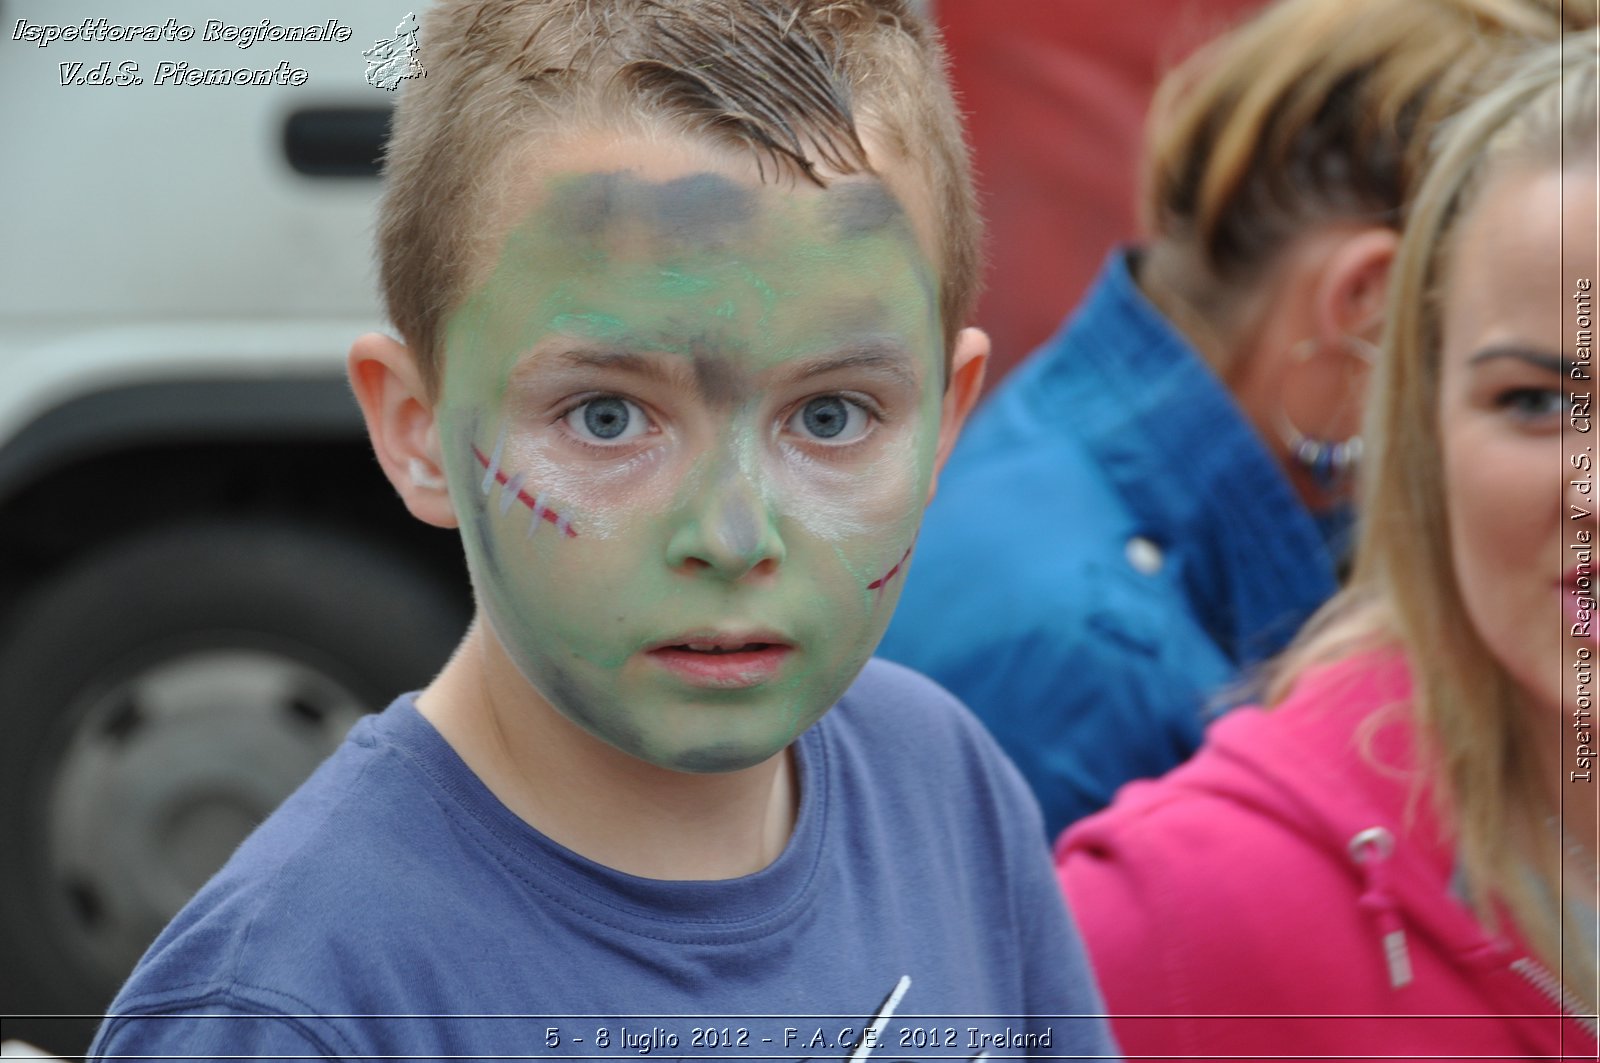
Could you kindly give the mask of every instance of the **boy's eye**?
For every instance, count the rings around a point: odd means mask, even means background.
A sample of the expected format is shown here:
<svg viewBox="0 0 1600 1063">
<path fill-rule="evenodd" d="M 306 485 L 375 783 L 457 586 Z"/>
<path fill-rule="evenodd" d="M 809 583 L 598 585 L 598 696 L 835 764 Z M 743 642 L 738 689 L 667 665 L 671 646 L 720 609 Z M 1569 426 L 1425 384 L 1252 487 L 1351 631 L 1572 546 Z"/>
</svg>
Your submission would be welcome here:
<svg viewBox="0 0 1600 1063">
<path fill-rule="evenodd" d="M 1505 390 L 1495 398 L 1495 406 L 1508 411 L 1518 420 L 1530 422 L 1542 421 L 1548 418 L 1557 418 L 1563 413 L 1565 399 L 1559 388 L 1523 387 Z"/>
<path fill-rule="evenodd" d="M 862 406 L 839 395 L 826 395 L 808 400 L 791 416 L 786 427 L 793 433 L 815 441 L 840 445 L 854 441 L 864 434 L 870 424 L 867 412 Z"/>
<path fill-rule="evenodd" d="M 643 434 L 649 427 L 648 419 L 634 403 L 616 396 L 602 396 L 585 402 L 571 410 L 565 418 L 568 427 L 581 439 L 592 442 L 607 443 L 625 442 Z"/>
</svg>

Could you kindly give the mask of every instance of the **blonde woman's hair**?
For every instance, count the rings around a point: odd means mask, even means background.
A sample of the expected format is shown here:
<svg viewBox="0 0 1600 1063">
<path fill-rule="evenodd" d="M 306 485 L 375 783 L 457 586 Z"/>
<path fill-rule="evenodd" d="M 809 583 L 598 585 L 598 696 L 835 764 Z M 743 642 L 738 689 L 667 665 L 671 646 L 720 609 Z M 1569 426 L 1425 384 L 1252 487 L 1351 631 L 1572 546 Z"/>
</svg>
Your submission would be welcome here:
<svg viewBox="0 0 1600 1063">
<path fill-rule="evenodd" d="M 427 75 L 408 82 L 397 110 L 386 160 L 387 185 L 379 222 L 380 276 L 389 316 L 414 352 L 429 388 L 437 388 L 443 320 L 458 304 L 481 256 L 494 179 L 507 152 L 575 132 L 620 130 L 691 137 L 755 155 L 764 180 L 797 180 L 823 185 L 827 176 L 874 172 L 860 138 L 866 131 L 927 190 L 937 226 L 941 307 L 947 351 L 972 310 L 978 288 L 981 229 L 959 117 L 949 89 L 943 45 L 908 0 L 442 0 L 421 19 L 419 59 Z"/>
<path fill-rule="evenodd" d="M 1564 917 L 1549 900 L 1561 896 L 1562 845 L 1550 828 L 1549 765 L 1543 763 L 1516 685 L 1472 625 L 1452 562 L 1438 413 L 1442 307 L 1456 235 L 1488 185 L 1505 173 L 1558 169 L 1579 158 L 1593 161 L 1600 110 L 1600 36 L 1587 31 L 1533 53 L 1445 127 L 1427 177 L 1418 193 L 1392 272 L 1384 350 L 1364 434 L 1370 448 L 1361 500 L 1362 528 L 1351 585 L 1324 608 L 1274 667 L 1267 700 L 1280 701 L 1304 670 L 1371 647 L 1398 646 L 1410 662 L 1414 687 L 1410 711 L 1418 727 L 1433 803 L 1454 834 L 1471 902 L 1491 927 L 1501 905 L 1550 968 L 1561 970 Z M 1573 949 L 1566 958 L 1565 978 L 1590 1011 L 1595 1007 L 1595 958 L 1589 950 Z M 1588 937 L 1569 925 L 1566 934 L 1574 946 Z"/>
<path fill-rule="evenodd" d="M 1317 223 L 1349 219 L 1400 227 L 1405 204 L 1415 189 L 1428 130 L 1467 100 L 1474 78 L 1519 41 L 1544 41 L 1596 24 L 1596 0 L 1280 0 L 1195 53 L 1161 82 L 1150 114 L 1143 179 L 1142 223 L 1152 241 L 1149 268 L 1160 272 L 1160 284 L 1224 338 L 1239 326 L 1247 295 L 1270 270 L 1275 257 L 1293 238 Z M 1205 353 L 1228 364 L 1232 342 Z M 1213 365 L 1225 377 L 1232 364 Z"/>
</svg>

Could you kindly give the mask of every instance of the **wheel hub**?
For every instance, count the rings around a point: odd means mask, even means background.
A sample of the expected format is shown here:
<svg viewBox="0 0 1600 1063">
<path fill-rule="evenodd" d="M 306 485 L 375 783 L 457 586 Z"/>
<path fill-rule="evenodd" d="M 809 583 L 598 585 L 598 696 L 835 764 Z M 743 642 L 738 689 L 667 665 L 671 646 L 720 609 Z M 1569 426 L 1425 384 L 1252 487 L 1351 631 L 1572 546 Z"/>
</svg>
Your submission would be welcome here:
<svg viewBox="0 0 1600 1063">
<path fill-rule="evenodd" d="M 176 911 L 217 870 L 246 835 L 332 751 L 368 706 L 327 675 L 283 653 L 251 649 L 211 649 L 169 657 L 111 686 L 85 695 L 86 706 L 70 715 L 79 722 L 67 746 L 51 797 L 48 821 L 48 869 L 70 940 L 93 964 L 115 978 L 127 970 Z"/>
</svg>

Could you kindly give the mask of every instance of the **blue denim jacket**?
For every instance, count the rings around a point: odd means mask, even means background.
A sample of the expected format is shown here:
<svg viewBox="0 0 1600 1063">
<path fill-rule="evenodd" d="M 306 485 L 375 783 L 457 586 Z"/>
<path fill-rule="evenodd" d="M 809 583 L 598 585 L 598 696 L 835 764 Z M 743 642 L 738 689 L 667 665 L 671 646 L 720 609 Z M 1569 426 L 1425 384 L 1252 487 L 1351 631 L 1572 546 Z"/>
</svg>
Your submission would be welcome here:
<svg viewBox="0 0 1600 1063">
<path fill-rule="evenodd" d="M 1051 834 L 1105 805 L 1123 782 L 1162 774 L 1196 750 L 1212 702 L 1246 668 L 1277 652 L 1336 587 L 1334 560 L 1318 526 L 1215 374 L 1135 286 L 1125 253 L 1116 253 L 1064 328 L 1013 372 L 973 419 L 939 482 L 897 612 L 878 653 L 929 674 L 972 706 L 1036 789 Z"/>
</svg>

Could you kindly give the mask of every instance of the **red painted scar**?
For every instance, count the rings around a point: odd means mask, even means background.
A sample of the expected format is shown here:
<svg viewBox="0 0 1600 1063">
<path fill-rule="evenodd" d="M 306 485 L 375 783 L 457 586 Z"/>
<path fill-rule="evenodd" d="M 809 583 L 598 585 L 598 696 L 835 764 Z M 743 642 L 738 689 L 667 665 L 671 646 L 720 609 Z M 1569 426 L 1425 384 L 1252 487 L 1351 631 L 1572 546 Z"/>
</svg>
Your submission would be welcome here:
<svg viewBox="0 0 1600 1063">
<path fill-rule="evenodd" d="M 537 500 L 525 490 L 519 489 L 516 494 L 516 499 L 536 514 L 538 518 L 553 524 L 569 538 L 575 538 L 579 535 L 558 512 L 547 507 L 538 506 Z M 479 464 L 487 470 L 490 465 L 490 458 L 474 445 L 473 453 Z M 503 469 L 496 468 L 494 475 L 495 481 L 503 486 L 508 484 L 509 478 Z"/>
<path fill-rule="evenodd" d="M 882 588 L 899 573 L 912 553 L 912 548 L 908 547 L 901 559 L 882 577 L 868 585 L 869 590 L 878 590 Z"/>
</svg>

